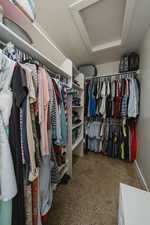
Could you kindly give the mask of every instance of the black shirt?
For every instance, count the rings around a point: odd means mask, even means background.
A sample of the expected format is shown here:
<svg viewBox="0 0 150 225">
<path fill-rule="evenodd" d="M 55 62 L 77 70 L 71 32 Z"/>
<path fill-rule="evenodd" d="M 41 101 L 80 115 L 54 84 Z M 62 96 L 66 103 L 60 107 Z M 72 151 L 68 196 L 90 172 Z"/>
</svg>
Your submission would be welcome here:
<svg viewBox="0 0 150 225">
<path fill-rule="evenodd" d="M 20 108 L 27 95 L 26 82 L 23 78 L 25 78 L 26 77 L 25 70 L 21 68 L 22 67 L 18 64 L 17 64 L 14 70 L 14 72 L 12 78 L 11 86 L 13 93 L 13 102 L 10 119 L 9 124 L 9 139 L 12 156 L 14 164 L 16 178 L 18 191 L 17 194 L 13 200 L 12 205 L 12 225 L 25 225 L 25 215 L 24 196 L 24 192 L 23 171 L 23 167 L 21 150 L 21 146 L 20 125 Z"/>
</svg>

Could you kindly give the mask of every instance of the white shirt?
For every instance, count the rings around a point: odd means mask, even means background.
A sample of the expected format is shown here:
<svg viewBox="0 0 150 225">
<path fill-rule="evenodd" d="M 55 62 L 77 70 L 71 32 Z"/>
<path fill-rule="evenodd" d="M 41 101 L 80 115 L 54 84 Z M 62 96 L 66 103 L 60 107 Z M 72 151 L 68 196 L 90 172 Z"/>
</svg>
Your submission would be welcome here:
<svg viewBox="0 0 150 225">
<path fill-rule="evenodd" d="M 9 119 L 11 111 L 12 105 L 12 93 L 10 89 L 10 83 L 12 78 L 15 62 L 9 59 L 1 53 L 0 54 L 0 64 L 1 62 L 0 69 L 0 199 L 4 201 L 7 201 L 12 199 L 17 193 L 17 188 L 15 175 L 13 162 L 8 138 L 8 131 Z"/>
<path fill-rule="evenodd" d="M 136 80 L 132 78 L 130 82 L 130 93 L 129 97 L 128 110 L 128 117 L 131 117 L 136 118 L 138 114 L 138 108 L 139 100 L 138 87 L 136 82 L 137 82 Z"/>
</svg>

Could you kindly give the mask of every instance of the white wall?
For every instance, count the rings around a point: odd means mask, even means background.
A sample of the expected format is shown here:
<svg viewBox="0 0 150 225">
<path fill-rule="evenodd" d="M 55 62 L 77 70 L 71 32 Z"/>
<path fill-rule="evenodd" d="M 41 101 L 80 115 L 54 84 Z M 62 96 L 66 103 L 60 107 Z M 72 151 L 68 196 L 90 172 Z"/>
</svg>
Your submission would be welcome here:
<svg viewBox="0 0 150 225">
<path fill-rule="evenodd" d="M 98 75 L 108 75 L 118 73 L 119 69 L 119 61 L 114 61 L 116 62 L 111 62 L 103 64 L 97 65 Z"/>
<path fill-rule="evenodd" d="M 138 150 L 137 161 L 138 163 L 142 173 L 149 188 L 150 188 L 150 27 L 148 31 L 145 35 L 145 37 L 141 44 L 140 51 L 140 61 L 141 59 L 140 72 L 139 78 L 141 85 L 141 98 L 140 115 L 137 132 L 137 152 Z"/>
</svg>

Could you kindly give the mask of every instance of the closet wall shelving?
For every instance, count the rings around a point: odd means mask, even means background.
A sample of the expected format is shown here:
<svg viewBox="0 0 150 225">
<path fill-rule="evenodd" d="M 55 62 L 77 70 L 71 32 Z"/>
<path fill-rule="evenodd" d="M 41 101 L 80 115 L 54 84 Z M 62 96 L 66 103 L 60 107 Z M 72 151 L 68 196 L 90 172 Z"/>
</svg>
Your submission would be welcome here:
<svg viewBox="0 0 150 225">
<path fill-rule="evenodd" d="M 78 109 L 83 108 L 83 105 L 79 106 L 72 106 L 72 108 L 78 108 L 76 109 L 80 108 Z"/>
<path fill-rule="evenodd" d="M 78 123 L 80 124 L 72 125 L 72 129 L 74 129 L 84 124 L 83 123 L 83 122 Z"/>
<path fill-rule="evenodd" d="M 72 111 L 74 111 L 78 113 L 81 121 L 77 124 L 72 124 L 72 133 L 74 129 L 79 129 L 79 134 L 73 142 L 73 138 L 71 147 L 72 151 L 73 154 L 81 157 L 82 155 L 83 157 L 83 142 L 84 138 L 83 134 L 84 130 L 84 75 L 80 73 L 79 72 L 76 68 L 73 68 L 74 76 L 76 78 L 74 78 L 80 85 L 80 86 L 73 82 L 72 85 L 73 88 L 78 91 L 78 96 L 80 99 L 80 106 L 76 106 L 72 105 Z"/>
<path fill-rule="evenodd" d="M 68 95 L 68 138 L 66 160 L 66 166 L 60 168 L 62 174 L 67 173 L 72 177 L 72 154 L 75 154 L 79 156 L 83 156 L 83 142 L 84 120 L 84 78 L 83 74 L 80 74 L 78 70 L 72 65 L 72 61 L 64 56 L 63 54 L 54 44 L 43 31 L 40 26 L 35 23 L 31 23 L 29 19 L 25 17 L 23 13 L 14 5 L 8 0 L 6 0 L 3 5 L 4 11 L 4 15 L 11 19 L 24 29 L 30 36 L 33 41 L 32 45 L 27 42 L 10 29 L 0 22 L 0 40 L 5 43 L 12 42 L 16 47 L 32 56 L 32 58 L 40 62 L 44 65 L 51 71 L 59 75 L 64 78 L 66 84 L 70 87 L 72 87 L 78 90 L 81 100 L 81 106 L 72 107 L 72 95 Z M 80 116 L 81 122 L 78 124 L 72 126 L 72 110 L 78 111 Z M 74 143 L 72 143 L 72 131 L 76 128 L 81 129 L 81 133 Z M 72 82 L 72 75 L 73 71 L 75 75 L 75 79 L 79 82 L 80 86 Z M 57 187 L 55 186 L 52 188 L 54 189 Z"/>
<path fill-rule="evenodd" d="M 59 67 L 47 57 L 42 53 L 38 50 L 28 43 L 15 33 L 7 27 L 4 24 L 0 23 L 0 39 L 6 43 L 11 41 L 12 43 L 20 49 L 27 53 L 35 59 L 41 62 L 42 64 L 47 66 L 47 68 L 56 73 L 59 74 L 64 77 L 68 79 L 71 79 L 72 75 L 67 73 L 65 70 L 60 67 Z"/>
<path fill-rule="evenodd" d="M 50 71 L 55 73 L 59 75 L 61 79 L 62 77 L 64 81 L 64 82 L 67 86 L 72 87 L 72 61 L 68 59 L 57 49 L 55 45 L 53 45 L 49 40 L 47 47 L 51 49 L 51 54 L 54 54 L 49 57 L 42 52 L 40 51 L 32 45 L 27 42 L 14 32 L 3 24 L 4 23 L 0 22 L 0 40 L 5 43 L 11 42 L 12 43 L 18 48 L 29 55 L 34 59 L 38 61 L 47 67 Z M 69 116 L 70 115 L 72 115 L 72 110 L 71 106 L 72 100 L 70 102 L 70 96 L 68 96 L 68 123 L 69 124 L 68 129 L 68 140 L 67 147 L 66 162 L 62 168 L 58 168 L 61 170 L 61 174 L 62 178 L 65 173 L 66 173 L 70 175 L 71 177 L 72 171 L 72 151 L 70 148 L 70 144 L 72 140 L 72 127 L 70 127 L 70 124 L 72 124 L 72 116 Z M 39 29 L 30 22 L 30 24 L 28 20 L 28 29 L 33 32 L 33 26 L 34 28 L 36 33 L 43 42 L 45 37 Z M 51 58 L 55 59 L 57 54 L 58 56 L 58 61 L 51 60 Z M 17 14 L 17 18 L 19 18 L 19 14 L 17 10 L 16 12 Z M 56 185 L 55 185 L 51 188 L 56 189 Z M 21 20 L 22 22 L 22 14 L 20 13 Z M 8 2 L 7 0 L 5 1 Z"/>
<path fill-rule="evenodd" d="M 13 21 L 26 31 L 28 35 L 29 35 L 33 42 L 32 46 L 38 50 L 46 56 L 51 61 L 59 67 L 66 72 L 71 75 L 72 73 L 72 63 L 70 59 L 66 58 L 66 57 L 58 48 L 53 41 L 46 32 L 46 31 L 41 28 L 41 27 L 36 20 L 33 24 L 31 22 L 28 17 L 26 17 L 24 13 L 15 5 L 9 0 L 1 0 L 0 2 L 3 8 L 5 18 L 6 17 L 7 17 Z"/>
</svg>

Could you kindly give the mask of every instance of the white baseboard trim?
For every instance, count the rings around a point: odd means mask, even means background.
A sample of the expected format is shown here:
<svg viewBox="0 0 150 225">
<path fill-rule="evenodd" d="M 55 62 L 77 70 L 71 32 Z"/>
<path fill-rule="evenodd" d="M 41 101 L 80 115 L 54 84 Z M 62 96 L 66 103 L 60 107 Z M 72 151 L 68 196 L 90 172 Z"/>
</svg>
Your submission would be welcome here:
<svg viewBox="0 0 150 225">
<path fill-rule="evenodd" d="M 136 169 L 140 179 L 142 183 L 145 187 L 146 189 L 146 191 L 150 192 L 150 189 L 149 189 L 145 179 L 141 170 L 137 161 L 136 159 L 135 162 L 134 161 Z"/>
</svg>

